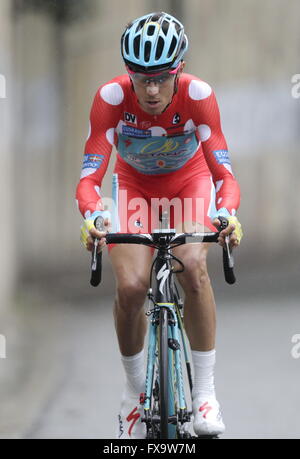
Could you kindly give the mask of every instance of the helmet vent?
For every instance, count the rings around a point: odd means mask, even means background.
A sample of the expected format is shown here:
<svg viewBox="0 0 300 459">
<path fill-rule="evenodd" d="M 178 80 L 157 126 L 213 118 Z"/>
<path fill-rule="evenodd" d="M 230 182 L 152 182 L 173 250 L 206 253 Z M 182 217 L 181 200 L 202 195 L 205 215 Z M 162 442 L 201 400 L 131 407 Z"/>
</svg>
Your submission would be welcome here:
<svg viewBox="0 0 300 459">
<path fill-rule="evenodd" d="M 173 37 L 167 57 L 170 58 L 173 54 L 175 50 L 177 43 L 177 39 L 174 37 Z"/>
<path fill-rule="evenodd" d="M 128 33 L 125 37 L 124 41 L 125 51 L 128 55 L 129 51 L 129 35 Z"/>
<path fill-rule="evenodd" d="M 162 37 L 159 37 L 157 46 L 156 51 L 155 59 L 157 60 L 160 59 L 161 56 L 164 48 L 164 41 Z"/>
<path fill-rule="evenodd" d="M 141 20 L 138 25 L 136 29 L 136 32 L 140 31 L 143 27 L 146 21 L 146 18 L 145 20 Z"/>
<path fill-rule="evenodd" d="M 145 62 L 149 62 L 150 58 L 151 50 L 151 43 L 150 41 L 146 41 L 145 46 L 145 52 L 144 59 L 145 57 Z"/>
<path fill-rule="evenodd" d="M 157 13 L 159 14 L 155 14 L 150 18 L 151 22 L 158 22 L 162 15 L 161 13 Z"/>
<path fill-rule="evenodd" d="M 134 47 L 134 54 L 137 59 L 139 59 L 140 53 L 140 40 L 141 38 L 139 34 L 137 37 L 136 36 L 133 43 Z"/>
<path fill-rule="evenodd" d="M 178 33 L 182 30 L 182 26 L 177 22 L 174 21 L 175 28 L 177 33 Z"/>
<path fill-rule="evenodd" d="M 155 26 L 151 25 L 150 27 L 149 25 L 148 32 L 148 36 L 153 36 L 155 31 Z"/>
<path fill-rule="evenodd" d="M 165 20 L 164 20 L 162 24 L 162 30 L 166 36 L 168 34 L 169 26 L 169 22 Z"/>
<path fill-rule="evenodd" d="M 184 36 L 180 47 L 180 51 L 183 51 L 187 46 L 187 40 L 186 36 Z"/>
</svg>

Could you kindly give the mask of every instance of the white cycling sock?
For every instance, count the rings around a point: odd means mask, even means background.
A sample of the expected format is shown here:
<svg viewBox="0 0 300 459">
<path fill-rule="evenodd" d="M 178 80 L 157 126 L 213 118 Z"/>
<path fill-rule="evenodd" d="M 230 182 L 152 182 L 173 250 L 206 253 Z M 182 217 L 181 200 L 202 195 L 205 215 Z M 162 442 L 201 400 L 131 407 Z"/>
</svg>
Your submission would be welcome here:
<svg viewBox="0 0 300 459">
<path fill-rule="evenodd" d="M 145 386 L 145 382 L 144 359 L 144 349 L 136 355 L 130 356 L 125 356 L 121 355 L 121 360 L 123 364 L 126 376 L 126 386 L 129 391 L 134 394 L 139 394 L 144 392 Z"/>
<path fill-rule="evenodd" d="M 194 400 L 196 397 L 207 398 L 211 397 L 215 397 L 214 376 L 214 370 L 216 358 L 216 353 L 215 349 L 210 351 L 205 352 L 197 351 L 191 351 L 194 368 L 194 378 L 192 396 Z"/>
</svg>

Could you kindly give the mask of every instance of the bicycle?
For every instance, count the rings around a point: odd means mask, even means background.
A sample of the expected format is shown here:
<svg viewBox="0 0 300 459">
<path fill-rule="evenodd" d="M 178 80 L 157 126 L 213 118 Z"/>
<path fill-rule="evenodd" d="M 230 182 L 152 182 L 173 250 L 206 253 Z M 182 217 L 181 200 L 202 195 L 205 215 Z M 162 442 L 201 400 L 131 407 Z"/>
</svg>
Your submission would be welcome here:
<svg viewBox="0 0 300 459">
<path fill-rule="evenodd" d="M 145 313 L 149 318 L 148 352 L 145 391 L 140 401 L 144 409 L 144 416 L 141 421 L 146 423 L 147 439 L 183 439 L 194 438 L 187 428 L 192 412 L 187 406 L 187 398 L 185 393 L 182 361 L 184 359 L 190 396 L 192 392 L 192 374 L 188 350 L 188 342 L 183 323 L 183 303 L 180 297 L 174 274 L 184 271 L 184 264 L 172 253 L 172 249 L 180 245 L 191 242 L 217 242 L 219 233 L 177 233 L 166 224 L 167 218 L 164 214 L 163 219 L 163 227 L 150 234 L 136 234 L 106 233 L 106 244 L 142 244 L 157 249 L 157 254 L 151 266 L 148 298 L 153 307 Z M 223 250 L 223 266 L 226 281 L 230 284 L 235 283 L 234 263 L 229 246 L 229 237 L 227 237 L 225 246 Z M 101 282 L 102 253 L 97 253 L 97 239 L 95 239 L 92 257 L 92 267 L 91 285 L 96 286 Z M 103 230 L 103 221 L 102 217 L 97 217 L 94 222 L 95 226 L 99 231 Z M 221 223 L 220 231 L 228 226 L 227 218 L 219 217 Z M 171 261 L 176 261 L 180 268 L 175 270 Z M 155 271 L 155 285 L 152 289 L 153 271 Z M 218 438 L 205 436 L 201 438 Z"/>
</svg>

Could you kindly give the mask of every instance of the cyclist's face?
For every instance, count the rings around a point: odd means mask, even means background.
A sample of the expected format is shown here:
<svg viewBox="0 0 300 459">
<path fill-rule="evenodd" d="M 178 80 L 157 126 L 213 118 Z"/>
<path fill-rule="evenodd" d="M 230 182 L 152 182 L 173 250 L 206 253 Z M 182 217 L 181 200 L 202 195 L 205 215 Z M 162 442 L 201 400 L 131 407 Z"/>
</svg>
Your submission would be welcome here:
<svg viewBox="0 0 300 459">
<path fill-rule="evenodd" d="M 157 75 L 149 76 L 140 73 L 130 74 L 130 77 L 133 84 L 136 95 L 141 106 L 144 111 L 152 115 L 156 115 L 161 114 L 167 105 L 171 103 L 174 93 L 174 87 L 176 76 L 179 77 L 184 65 L 181 65 L 176 73 L 170 73 L 167 71 Z"/>
</svg>

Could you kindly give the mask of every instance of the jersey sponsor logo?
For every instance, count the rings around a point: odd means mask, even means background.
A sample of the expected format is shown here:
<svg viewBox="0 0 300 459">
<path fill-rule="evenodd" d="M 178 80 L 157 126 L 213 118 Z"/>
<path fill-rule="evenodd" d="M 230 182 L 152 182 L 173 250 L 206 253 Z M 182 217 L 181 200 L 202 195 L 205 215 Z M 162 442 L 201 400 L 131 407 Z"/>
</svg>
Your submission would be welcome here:
<svg viewBox="0 0 300 459">
<path fill-rule="evenodd" d="M 151 121 L 142 121 L 140 124 L 141 129 L 149 129 L 151 126 Z"/>
<path fill-rule="evenodd" d="M 176 113 L 173 118 L 172 124 L 175 125 L 179 124 L 181 120 L 180 114 L 178 113 Z"/>
<path fill-rule="evenodd" d="M 141 138 L 148 138 L 152 136 L 152 134 L 150 130 L 143 130 L 139 129 L 129 126 L 124 126 L 123 124 L 122 129 L 122 134 L 125 135 L 132 137 Z"/>
<path fill-rule="evenodd" d="M 213 153 L 217 162 L 220 164 L 231 164 L 229 156 L 228 150 L 214 150 Z"/>
<path fill-rule="evenodd" d="M 161 140 L 151 142 L 147 144 L 141 149 L 141 153 L 169 153 L 173 152 L 179 148 L 180 144 L 179 142 L 175 141 L 172 139 L 167 139 L 162 144 Z"/>
<path fill-rule="evenodd" d="M 153 136 L 149 138 L 137 138 L 126 136 L 120 133 L 119 135 L 118 150 L 119 155 L 129 164 L 139 171 L 145 174 L 160 174 L 165 172 L 169 172 L 177 170 L 184 166 L 184 164 L 194 156 L 199 146 L 199 144 L 195 134 L 184 135 L 173 137 L 169 137 Z"/>
<path fill-rule="evenodd" d="M 101 165 L 104 159 L 104 155 L 94 154 L 86 154 L 85 156 L 84 154 L 83 164 L 82 168 L 85 169 L 87 168 L 98 169 Z"/>
<path fill-rule="evenodd" d="M 163 157 L 168 158 L 174 158 L 179 156 L 180 157 L 181 156 L 188 151 L 186 148 L 181 148 L 181 149 L 171 152 L 162 152 L 146 153 L 142 153 L 138 156 L 141 158 L 150 158 L 148 157 L 155 158 Z"/>
<path fill-rule="evenodd" d="M 128 112 L 124 112 L 124 120 L 127 122 L 137 125 L 137 118 L 135 114 L 132 114 Z"/>
</svg>

